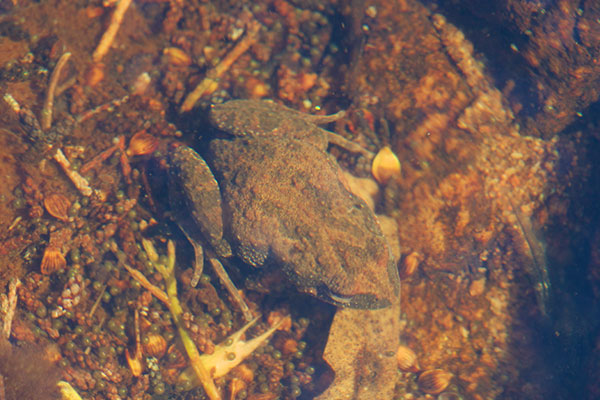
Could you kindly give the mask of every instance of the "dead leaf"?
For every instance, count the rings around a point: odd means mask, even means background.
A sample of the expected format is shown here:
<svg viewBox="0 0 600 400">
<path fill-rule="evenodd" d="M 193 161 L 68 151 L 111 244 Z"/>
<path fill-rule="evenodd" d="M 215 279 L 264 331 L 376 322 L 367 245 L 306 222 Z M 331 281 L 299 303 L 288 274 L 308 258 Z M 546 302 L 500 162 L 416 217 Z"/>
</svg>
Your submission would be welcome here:
<svg viewBox="0 0 600 400">
<path fill-rule="evenodd" d="M 319 400 L 337 400 L 387 398 L 392 398 L 396 382 L 397 370 L 395 353 L 399 345 L 400 330 L 400 304 L 399 296 L 394 305 L 384 309 L 375 310 L 338 309 L 334 318 L 323 357 L 333 370 L 335 374 L 335 379 L 328 389 L 315 399 Z"/>
</svg>

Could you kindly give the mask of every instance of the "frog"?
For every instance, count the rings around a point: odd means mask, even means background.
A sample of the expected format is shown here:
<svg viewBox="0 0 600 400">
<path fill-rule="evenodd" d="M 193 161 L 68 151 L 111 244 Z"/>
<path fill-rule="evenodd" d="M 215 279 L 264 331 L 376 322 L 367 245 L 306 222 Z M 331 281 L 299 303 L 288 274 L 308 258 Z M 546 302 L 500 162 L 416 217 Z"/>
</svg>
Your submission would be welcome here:
<svg viewBox="0 0 600 400">
<path fill-rule="evenodd" d="M 268 100 L 232 100 L 211 107 L 209 118 L 211 124 L 228 136 L 212 139 L 202 157 L 185 144 L 169 150 L 169 193 L 177 222 L 197 250 L 196 261 L 200 262 L 202 248 L 206 247 L 221 260 L 235 256 L 252 267 L 276 266 L 299 292 L 308 294 L 339 307 L 362 309 L 380 309 L 390 306 L 399 295 L 400 282 L 396 265 L 385 237 L 374 214 L 364 201 L 349 190 L 337 161 L 327 150 L 329 143 L 365 155 L 371 154 L 354 142 L 318 126 L 342 118 L 344 111 L 331 115 L 306 114 Z"/>
</svg>

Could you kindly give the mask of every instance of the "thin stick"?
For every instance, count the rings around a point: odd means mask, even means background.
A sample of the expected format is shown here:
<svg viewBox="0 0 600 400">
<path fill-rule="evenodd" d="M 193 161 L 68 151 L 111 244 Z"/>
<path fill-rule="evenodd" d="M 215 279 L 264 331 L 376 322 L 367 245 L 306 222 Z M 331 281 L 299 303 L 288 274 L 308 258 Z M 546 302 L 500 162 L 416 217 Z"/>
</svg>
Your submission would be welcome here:
<svg viewBox="0 0 600 400">
<path fill-rule="evenodd" d="M 510 204 L 517 221 L 517 225 L 530 253 L 532 263 L 531 267 L 525 266 L 525 270 L 529 273 L 534 284 L 534 289 L 539 308 L 543 315 L 548 315 L 548 307 L 550 304 L 550 292 L 551 284 L 548 269 L 546 254 L 542 243 L 534 232 L 532 224 L 529 218 L 523 215 L 518 208 L 513 203 L 511 198 L 509 198 Z"/>
<path fill-rule="evenodd" d="M 218 80 L 244 52 L 246 52 L 250 46 L 256 42 L 261 25 L 257 21 L 253 21 L 248 24 L 247 33 L 224 58 L 220 63 L 206 73 L 206 77 L 198 85 L 185 99 L 180 109 L 180 112 L 186 112 L 192 109 L 197 101 L 202 97 L 215 91 L 218 86 Z"/>
<path fill-rule="evenodd" d="M 92 59 L 94 63 L 100 62 L 111 46 L 120 27 L 125 13 L 131 4 L 131 0 L 120 0 L 115 9 L 111 18 L 111 21 L 107 29 L 103 35 L 99 43 L 92 56 Z"/>
<path fill-rule="evenodd" d="M 41 125 L 43 130 L 45 131 L 49 130 L 52 124 L 52 118 L 54 101 L 56 89 L 61 72 L 71 56 L 71 52 L 66 52 L 60 57 L 56 66 L 51 76 L 49 85 L 47 90 L 46 97 L 43 108 L 41 114 Z"/>
<path fill-rule="evenodd" d="M 2 311 L 4 315 L 4 319 L 2 333 L 3 337 L 7 339 L 10 337 L 13 319 L 16 308 L 18 297 L 16 292 L 21 283 L 19 279 L 13 277 L 9 284 L 9 290 L 8 297 L 7 301 L 3 301 L 2 307 Z"/>
<path fill-rule="evenodd" d="M 5 93 L 3 97 L 4 100 L 11 108 L 18 116 L 20 114 L 21 108 L 20 104 L 14 98 L 10 93 Z"/>
<path fill-rule="evenodd" d="M 102 297 L 105 291 L 106 291 L 107 286 L 108 285 L 104 284 L 100 293 L 97 299 L 93 305 L 89 313 L 89 317 L 90 319 L 92 318 L 102 299 Z"/>
<path fill-rule="evenodd" d="M 158 299 L 164 303 L 168 306 L 170 305 L 169 299 L 166 293 L 162 290 L 148 281 L 148 279 L 139 271 L 135 269 L 124 263 L 123 265 L 136 281 L 137 281 L 145 288 L 153 294 Z"/>
<path fill-rule="evenodd" d="M 22 216 L 17 216 L 13 221 L 9 227 L 7 229 L 8 233 L 9 232 L 15 228 L 19 224 L 22 219 Z"/>
<path fill-rule="evenodd" d="M 54 160 L 60 165 L 64 172 L 80 192 L 84 196 L 88 197 L 92 195 L 93 191 L 89 184 L 87 180 L 83 177 L 76 171 L 71 168 L 71 164 L 68 160 L 64 154 L 61 149 L 57 149 L 57 150 L 53 156 Z"/>
<path fill-rule="evenodd" d="M 139 311 L 136 307 L 134 315 L 134 321 L 135 343 L 135 357 L 140 360 L 142 359 L 141 335 L 140 325 L 139 320 Z"/>
<path fill-rule="evenodd" d="M 75 116 L 75 123 L 81 123 L 98 114 L 105 111 L 110 112 L 114 111 L 114 109 L 119 107 L 123 104 L 128 101 L 130 97 L 128 94 L 118 99 L 114 99 L 108 102 Z"/>
<path fill-rule="evenodd" d="M 102 163 L 113 155 L 119 148 L 118 146 L 114 145 L 101 152 L 80 168 L 80 173 L 85 174 L 91 170 L 91 169 L 99 167 Z"/>
<path fill-rule="evenodd" d="M 142 360 L 143 356 L 142 352 L 140 331 L 139 320 L 139 312 L 137 308 L 136 308 L 134 316 L 135 347 L 135 351 L 133 357 L 130 354 L 127 348 L 125 352 L 127 361 L 134 376 L 138 377 L 142 374 L 144 365 L 143 366 Z"/>
</svg>

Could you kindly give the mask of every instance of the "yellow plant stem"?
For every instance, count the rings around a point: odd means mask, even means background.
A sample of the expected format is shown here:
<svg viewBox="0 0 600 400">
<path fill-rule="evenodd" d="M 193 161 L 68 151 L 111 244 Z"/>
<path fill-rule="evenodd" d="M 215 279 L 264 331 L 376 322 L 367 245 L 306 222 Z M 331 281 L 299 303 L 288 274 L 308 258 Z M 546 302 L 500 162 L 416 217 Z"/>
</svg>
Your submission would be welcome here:
<svg viewBox="0 0 600 400">
<path fill-rule="evenodd" d="M 122 263 L 123 267 L 127 269 L 134 279 L 139 282 L 142 286 L 152 293 L 158 299 L 168 306 L 169 306 L 169 299 L 167 294 L 159 288 L 152 284 L 142 273 L 126 264 Z"/>
<path fill-rule="evenodd" d="M 182 314 L 183 316 L 183 310 L 177 296 L 177 283 L 175 275 L 175 243 L 169 239 L 167 247 L 167 265 L 165 266 L 155 263 L 155 266 L 164 278 L 168 299 L 169 297 L 168 307 L 179 333 L 180 337 L 190 361 L 192 367 L 208 396 L 212 400 L 220 400 L 221 397 L 209 372 L 205 367 L 195 344 L 187 332 L 183 323 Z"/>
</svg>

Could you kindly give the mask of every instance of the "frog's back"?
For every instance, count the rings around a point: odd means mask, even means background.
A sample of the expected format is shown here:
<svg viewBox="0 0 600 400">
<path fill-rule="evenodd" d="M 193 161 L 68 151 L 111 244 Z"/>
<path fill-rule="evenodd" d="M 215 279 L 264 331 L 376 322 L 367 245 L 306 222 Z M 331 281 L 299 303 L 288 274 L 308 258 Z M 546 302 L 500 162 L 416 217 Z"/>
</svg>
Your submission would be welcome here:
<svg viewBox="0 0 600 400">
<path fill-rule="evenodd" d="M 340 179 L 340 169 L 331 157 L 311 144 L 294 139 L 280 138 L 276 139 L 256 137 L 214 141 L 211 145 L 212 166 L 221 187 L 226 217 L 231 219 L 231 234 L 239 256 L 252 265 L 262 265 L 269 256 L 285 268 L 288 275 L 300 290 L 327 297 L 335 303 L 363 308 L 377 308 L 386 305 L 397 292 L 398 280 L 385 238 L 373 214 L 362 200 L 347 191 Z"/>
</svg>

